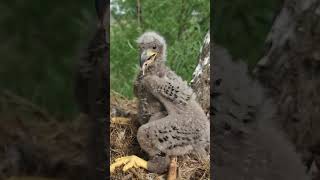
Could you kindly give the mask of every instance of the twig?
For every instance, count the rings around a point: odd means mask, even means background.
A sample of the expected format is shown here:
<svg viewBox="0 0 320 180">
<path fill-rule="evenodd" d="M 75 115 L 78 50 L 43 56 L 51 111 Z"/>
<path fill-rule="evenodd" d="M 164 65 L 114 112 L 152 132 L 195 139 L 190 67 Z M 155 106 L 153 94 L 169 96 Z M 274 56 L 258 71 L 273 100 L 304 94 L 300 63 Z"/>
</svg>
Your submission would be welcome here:
<svg viewBox="0 0 320 180">
<path fill-rule="evenodd" d="M 141 27 L 141 7 L 140 0 L 137 0 L 136 10 L 137 12 L 137 16 L 138 26 Z"/>
<path fill-rule="evenodd" d="M 144 179 L 136 170 L 132 168 L 132 169 L 129 170 L 140 180 L 143 180 Z"/>
<path fill-rule="evenodd" d="M 172 156 L 171 158 L 170 156 L 170 162 L 168 176 L 167 180 L 176 180 L 176 178 L 177 174 L 176 176 L 177 168 L 177 158 L 176 156 Z"/>
</svg>

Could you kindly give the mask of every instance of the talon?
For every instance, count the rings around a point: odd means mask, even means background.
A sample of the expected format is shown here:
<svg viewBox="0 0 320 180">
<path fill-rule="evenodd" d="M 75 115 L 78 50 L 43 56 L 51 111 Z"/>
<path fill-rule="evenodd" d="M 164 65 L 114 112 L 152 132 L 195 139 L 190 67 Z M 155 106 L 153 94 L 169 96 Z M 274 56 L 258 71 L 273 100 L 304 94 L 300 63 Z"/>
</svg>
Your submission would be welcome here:
<svg viewBox="0 0 320 180">
<path fill-rule="evenodd" d="M 135 162 L 133 161 L 128 162 L 123 168 L 124 173 L 125 172 L 129 169 L 135 167 L 136 169 Z"/>
<path fill-rule="evenodd" d="M 127 118 L 123 117 L 112 117 L 111 120 L 112 125 L 113 124 L 128 125 L 130 122 L 131 121 Z"/>
<path fill-rule="evenodd" d="M 133 168 L 137 168 L 141 167 L 142 168 L 147 169 L 147 161 L 144 160 L 134 155 L 131 156 L 127 156 L 115 159 L 115 163 L 111 164 L 110 168 L 110 172 L 113 173 L 116 168 L 121 166 L 124 165 L 123 170 L 125 172 L 130 169 Z"/>
</svg>

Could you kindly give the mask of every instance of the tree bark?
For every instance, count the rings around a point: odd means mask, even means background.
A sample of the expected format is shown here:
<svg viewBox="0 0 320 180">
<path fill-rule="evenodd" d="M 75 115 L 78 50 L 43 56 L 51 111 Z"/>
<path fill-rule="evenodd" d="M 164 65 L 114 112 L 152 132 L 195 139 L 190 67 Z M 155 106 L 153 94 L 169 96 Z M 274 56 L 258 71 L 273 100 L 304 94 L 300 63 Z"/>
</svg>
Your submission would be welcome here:
<svg viewBox="0 0 320 180">
<path fill-rule="evenodd" d="M 89 119 L 88 125 L 89 129 L 88 136 L 87 152 L 88 161 L 89 179 L 104 179 L 107 175 L 107 165 L 109 161 L 108 152 L 106 151 L 107 147 L 107 134 L 109 134 L 109 122 L 106 121 L 109 117 L 109 108 L 107 107 L 109 99 L 109 27 L 105 27 L 109 24 L 109 1 L 103 0 L 96 0 L 96 10 L 99 19 L 96 31 L 93 36 L 83 54 L 77 63 L 76 70 L 75 85 L 74 89 L 77 102 L 80 108 L 80 111 L 88 115 Z"/>
<path fill-rule="evenodd" d="M 209 114 L 210 108 L 210 31 L 208 31 L 204 39 L 202 48 L 201 48 L 199 57 L 198 64 L 193 74 L 193 78 L 191 81 L 191 86 L 197 96 L 197 99 L 207 115 Z"/>
<path fill-rule="evenodd" d="M 270 89 L 270 93 L 274 98 L 277 105 L 277 113 L 279 122 L 281 126 L 295 145 L 297 149 L 303 156 L 305 163 L 310 166 L 315 156 L 319 156 L 320 152 L 320 84 L 320 1 L 314 0 L 288 0 L 284 2 L 282 10 L 276 19 L 266 41 L 266 49 L 265 54 L 258 63 L 255 73 L 262 83 Z"/>
</svg>

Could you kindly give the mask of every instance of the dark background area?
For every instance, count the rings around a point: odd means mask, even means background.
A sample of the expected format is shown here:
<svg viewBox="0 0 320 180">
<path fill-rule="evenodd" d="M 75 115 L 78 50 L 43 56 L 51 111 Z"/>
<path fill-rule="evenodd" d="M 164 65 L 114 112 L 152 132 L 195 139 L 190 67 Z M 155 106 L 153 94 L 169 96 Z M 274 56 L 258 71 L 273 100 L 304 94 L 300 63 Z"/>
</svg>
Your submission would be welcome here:
<svg viewBox="0 0 320 180">
<path fill-rule="evenodd" d="M 272 24 L 275 17 L 278 13 L 282 5 L 282 1 L 276 0 L 261 1 L 253 0 L 231 0 L 229 1 L 215 0 L 213 4 L 213 16 L 211 20 L 213 29 L 213 36 L 216 43 L 221 45 L 228 49 L 235 60 L 241 59 L 248 63 L 251 68 L 255 65 L 262 55 L 265 39 L 267 34 L 270 30 Z"/>
<path fill-rule="evenodd" d="M 97 179 L 92 177 L 96 174 L 98 156 L 106 155 L 104 143 L 106 135 L 98 133 L 106 131 L 105 120 L 98 122 L 96 114 L 92 113 L 88 116 L 80 112 L 75 96 L 75 75 L 79 68 L 79 57 L 91 62 L 101 57 L 88 57 L 84 55 L 100 56 L 95 53 L 88 53 L 98 42 L 89 43 L 96 33 L 98 24 L 94 0 L 66 1 L 28 1 L 8 0 L 0 2 L 0 179 L 5 179 L 17 176 L 24 180 L 28 176 L 32 176 L 34 180 L 38 177 L 53 177 L 67 179 Z M 97 88 L 90 86 L 91 98 L 98 95 L 93 94 Z M 86 87 L 86 80 L 82 80 L 79 86 Z M 101 0 L 102 8 L 106 7 L 106 1 Z M 90 99 L 83 96 L 82 99 L 86 102 Z M 106 40 L 98 38 L 92 41 Z M 100 174 L 105 172 L 99 169 Z M 99 110 L 95 107 L 90 109 Z"/>
<path fill-rule="evenodd" d="M 272 145 L 276 142 L 264 142 L 262 138 L 259 142 L 266 144 L 273 148 L 267 150 L 274 154 L 278 151 L 286 152 L 285 155 L 289 155 L 288 150 L 284 150 L 287 143 L 294 151 L 292 156 L 288 157 L 284 165 L 278 164 L 277 168 L 271 166 L 266 169 L 273 173 L 277 170 L 282 174 L 281 178 L 261 178 L 265 179 L 305 179 L 299 177 L 298 172 L 302 170 L 301 176 L 306 177 L 306 171 L 312 179 L 319 179 L 319 153 L 319 119 L 320 115 L 319 108 L 319 89 L 320 85 L 319 68 L 320 26 L 319 17 L 320 1 L 304 0 L 269 1 L 239 0 L 214 1 L 212 24 L 214 42 L 213 59 L 213 66 L 217 69 L 213 72 L 214 85 L 212 102 L 219 104 L 217 100 L 225 98 L 224 101 L 229 98 L 233 99 L 234 94 L 243 97 L 263 93 L 263 102 L 271 102 L 269 107 L 254 107 L 260 111 L 266 110 L 271 117 L 265 115 L 261 118 L 254 116 L 253 121 L 261 123 L 265 122 L 270 123 L 254 133 L 254 136 L 270 126 L 278 132 L 263 135 L 269 139 L 274 136 L 276 140 L 284 139 L 289 142 Z M 253 168 L 240 165 L 232 168 L 233 162 L 242 162 L 240 153 L 244 152 L 245 157 L 248 153 L 247 145 L 242 146 L 237 143 L 244 139 L 249 141 L 250 135 L 243 139 L 239 136 L 234 136 L 234 141 L 229 142 L 228 138 L 220 138 L 227 133 L 218 130 L 228 129 L 235 132 L 243 126 L 233 126 L 233 122 L 241 121 L 241 115 L 235 115 L 235 120 L 229 121 L 224 118 L 214 118 L 214 123 L 223 125 L 223 127 L 215 127 L 215 134 L 217 140 L 215 149 L 221 148 L 221 152 L 230 154 L 230 163 L 225 155 L 216 153 L 216 159 L 220 157 L 221 163 L 215 167 L 229 168 L 230 174 L 223 169 L 220 177 L 227 179 L 226 175 L 233 175 L 235 169 L 243 169 L 246 175 L 253 175 L 258 172 L 253 169 L 257 165 L 251 164 Z M 247 98 L 242 102 L 231 101 L 225 106 L 226 110 L 217 108 L 216 113 L 233 112 L 237 106 L 242 114 L 246 112 L 241 108 L 247 106 L 245 101 L 258 100 L 258 96 L 251 98 Z M 261 89 L 245 83 L 253 78 Z M 296 168 L 284 169 L 292 165 L 291 161 L 296 159 L 298 163 Z M 261 144 L 253 144 L 253 148 L 265 146 Z M 233 179 L 241 177 L 240 173 L 234 175 Z M 224 146 L 233 145 L 230 151 Z M 252 159 L 261 160 L 258 154 Z M 243 62 L 249 65 L 249 72 Z M 251 124 L 246 119 L 243 124 Z M 242 150 L 232 152 L 237 148 Z M 277 162 L 276 158 L 270 162 Z M 220 171 L 216 168 L 216 175 Z M 231 124 L 227 127 L 224 123 Z M 216 117 L 224 117 L 220 114 Z M 251 179 L 249 176 L 243 179 Z M 239 59 L 243 61 L 234 62 Z M 252 93 L 248 90 L 252 88 Z M 260 166 L 259 170 L 264 169 Z M 235 94 L 231 93 L 233 89 Z"/>
<path fill-rule="evenodd" d="M 7 0 L 0 3 L 0 91 L 7 90 L 30 101 L 47 110 L 59 119 L 70 118 L 77 112 L 74 101 L 73 90 L 73 76 L 75 60 L 79 56 L 81 48 L 85 46 L 95 26 L 96 18 L 94 6 L 94 1 L 87 1 L 83 0 L 75 1 L 68 0 L 64 1 L 39 1 L 41 0 L 29 1 Z"/>
</svg>

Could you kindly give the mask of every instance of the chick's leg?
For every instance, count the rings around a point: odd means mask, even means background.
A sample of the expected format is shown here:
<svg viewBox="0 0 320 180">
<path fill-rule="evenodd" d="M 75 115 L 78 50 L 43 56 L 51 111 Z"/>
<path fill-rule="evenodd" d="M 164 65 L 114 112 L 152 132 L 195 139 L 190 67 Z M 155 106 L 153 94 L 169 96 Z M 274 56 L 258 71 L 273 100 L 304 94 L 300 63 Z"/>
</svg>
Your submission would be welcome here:
<svg viewBox="0 0 320 180">
<path fill-rule="evenodd" d="M 163 118 L 168 115 L 167 114 L 166 112 L 158 112 L 154 114 L 150 117 L 149 122 L 155 121 Z"/>
<path fill-rule="evenodd" d="M 130 156 L 127 156 L 116 159 L 114 163 L 110 165 L 110 172 L 113 173 L 116 168 L 121 166 L 124 165 L 123 169 L 121 169 L 125 172 L 130 169 L 133 168 L 141 168 L 139 167 L 146 169 L 148 168 L 147 161 L 144 160 L 134 155 Z"/>
<path fill-rule="evenodd" d="M 155 173 L 160 174 L 164 173 L 168 171 L 169 163 L 170 165 L 170 160 L 168 156 L 163 156 L 157 155 L 153 157 L 152 158 L 152 159 L 148 161 L 148 171 L 151 172 Z"/>
<path fill-rule="evenodd" d="M 151 159 L 150 161 L 146 161 L 134 155 L 130 156 L 120 157 L 122 158 L 117 158 L 113 164 L 112 163 L 110 167 L 110 171 L 112 174 L 115 170 L 115 169 L 121 166 L 123 166 L 123 171 L 126 171 L 131 168 L 143 168 L 151 172 L 163 173 L 163 172 L 167 171 L 169 161 L 168 157 L 166 157 L 158 156 L 159 151 L 157 150 L 152 153 L 150 152 L 152 151 L 148 151 L 149 155 L 151 155 Z M 167 114 L 164 112 L 158 112 L 151 117 L 149 121 L 155 121 L 164 117 Z M 147 136 L 146 134 L 142 135 L 138 134 L 139 137 L 143 136 L 143 137 Z"/>
<path fill-rule="evenodd" d="M 127 156 L 116 159 L 114 163 L 110 165 L 110 172 L 113 173 L 117 167 L 124 165 L 123 169 L 121 169 L 125 172 L 130 169 L 133 168 L 142 168 L 147 170 L 150 172 L 158 173 L 160 174 L 165 172 L 169 169 L 168 168 L 170 161 L 170 160 L 166 155 L 165 157 L 159 156 L 154 156 L 151 160 L 147 161 L 144 160 L 134 155 L 130 156 Z"/>
</svg>

